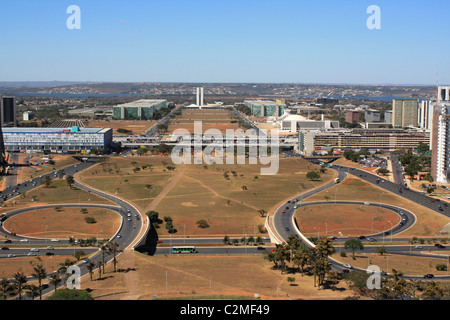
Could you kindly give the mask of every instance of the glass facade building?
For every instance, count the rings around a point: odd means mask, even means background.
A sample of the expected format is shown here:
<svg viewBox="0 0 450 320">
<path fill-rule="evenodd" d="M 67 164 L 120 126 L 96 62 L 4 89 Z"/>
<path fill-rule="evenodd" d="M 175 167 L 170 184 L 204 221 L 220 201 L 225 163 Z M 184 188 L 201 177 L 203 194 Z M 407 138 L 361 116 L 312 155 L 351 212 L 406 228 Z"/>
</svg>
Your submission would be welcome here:
<svg viewBox="0 0 450 320">
<path fill-rule="evenodd" d="M 114 119 L 119 120 L 148 120 L 152 119 L 156 111 L 162 108 L 167 108 L 167 100 L 150 100 L 144 99 L 120 105 L 114 106 L 113 111 L 113 115 Z"/>
</svg>

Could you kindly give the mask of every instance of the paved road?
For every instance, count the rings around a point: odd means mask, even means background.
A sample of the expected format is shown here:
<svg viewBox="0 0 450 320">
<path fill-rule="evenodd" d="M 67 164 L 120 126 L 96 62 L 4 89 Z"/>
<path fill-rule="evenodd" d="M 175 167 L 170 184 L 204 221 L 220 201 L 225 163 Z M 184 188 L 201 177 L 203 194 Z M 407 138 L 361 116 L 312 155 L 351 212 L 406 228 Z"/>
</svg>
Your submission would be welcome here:
<svg viewBox="0 0 450 320">
<path fill-rule="evenodd" d="M 301 196 L 293 198 L 279 207 L 274 213 L 273 222 L 274 227 L 285 242 L 290 235 L 297 235 L 307 247 L 314 247 L 314 245 L 302 235 L 294 224 L 293 215 L 296 209 L 294 206 L 298 207 L 323 203 L 331 203 L 334 201 L 322 202 L 304 203 L 302 200 L 335 185 L 336 183 L 332 182 L 318 188 L 309 191 Z M 386 190 L 397 194 L 417 203 L 422 204 L 442 214 L 448 216 L 448 210 L 445 211 L 439 206 L 430 201 L 429 197 L 417 192 L 406 189 L 402 186 L 388 181 L 358 169 L 333 165 L 332 169 L 337 171 L 339 179 L 343 182 L 348 172 L 368 182 L 378 185 Z M 363 201 L 358 202 L 340 201 L 338 203 L 350 203 L 364 205 L 374 205 L 384 207 L 398 213 L 402 219 L 402 225 L 392 226 L 391 229 L 379 234 L 369 235 L 379 242 L 381 238 L 384 242 L 388 236 L 402 232 L 413 225 L 416 219 L 413 213 L 393 206 L 380 203 L 367 203 Z M 330 258 L 332 269 L 342 272 L 346 267 L 342 263 Z M 405 254 L 405 247 L 388 247 L 389 252 L 401 254 Z M 441 280 L 450 280 L 450 276 L 441 276 L 434 278 Z M 423 277 L 411 276 L 405 276 L 405 278 L 424 280 Z M 319 160 L 309 160 L 317 165 Z M 425 256 L 415 252 L 414 255 L 419 256 Z M 407 246 L 410 250 L 412 253 L 412 247 Z M 346 239 L 342 238 L 337 240 L 343 241 Z M 370 248 L 367 252 L 376 249 Z M 448 259 L 444 256 L 443 259 Z"/>
</svg>

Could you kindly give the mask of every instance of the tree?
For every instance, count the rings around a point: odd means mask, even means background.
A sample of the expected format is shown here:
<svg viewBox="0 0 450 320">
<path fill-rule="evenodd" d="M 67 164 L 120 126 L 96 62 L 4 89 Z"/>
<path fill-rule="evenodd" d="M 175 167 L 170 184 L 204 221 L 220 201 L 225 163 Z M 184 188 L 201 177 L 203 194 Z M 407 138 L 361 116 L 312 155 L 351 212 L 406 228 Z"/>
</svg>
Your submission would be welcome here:
<svg viewBox="0 0 450 320">
<path fill-rule="evenodd" d="M 69 186 L 70 190 L 71 189 L 73 184 L 75 181 L 73 176 L 71 175 L 70 175 L 66 177 L 66 182 Z"/>
<path fill-rule="evenodd" d="M 23 272 L 18 271 L 18 272 L 15 273 L 13 281 L 14 287 L 19 296 L 19 300 L 23 299 L 22 298 L 22 295 L 25 285 L 27 282 L 28 281 L 27 278 Z"/>
<path fill-rule="evenodd" d="M 346 241 L 344 245 L 345 249 L 349 249 L 352 250 L 352 256 L 354 260 L 355 258 L 355 251 L 358 250 L 363 250 L 364 248 L 363 244 L 362 243 L 359 239 L 350 239 Z"/>
<path fill-rule="evenodd" d="M 84 290 L 66 289 L 59 289 L 54 292 L 48 299 L 49 300 L 94 300 L 90 293 Z"/>
<path fill-rule="evenodd" d="M 320 179 L 320 174 L 315 171 L 311 171 L 307 173 L 306 176 L 310 181 L 312 181 Z"/>
<path fill-rule="evenodd" d="M 46 185 L 45 186 L 47 189 L 50 185 L 52 180 L 51 180 L 50 176 L 46 175 L 48 176 L 46 176 L 42 179 L 40 180 L 40 184 Z"/>
<path fill-rule="evenodd" d="M 387 248 L 383 246 L 382 247 L 378 247 L 376 248 L 376 252 L 380 254 L 381 255 L 382 255 L 387 252 Z"/>
<path fill-rule="evenodd" d="M 57 287 L 62 281 L 62 280 L 59 274 L 57 273 L 53 274 L 50 278 L 49 283 L 50 281 L 50 284 L 54 285 L 54 289 L 56 293 Z"/>
<path fill-rule="evenodd" d="M 291 287 L 292 286 L 293 286 L 295 282 L 295 278 L 291 277 L 289 277 L 288 276 L 287 281 Z"/>
<path fill-rule="evenodd" d="M 203 219 L 199 220 L 196 223 L 198 227 L 202 229 L 210 227 L 209 226 L 209 225 L 207 221 Z"/>
<path fill-rule="evenodd" d="M 110 242 L 107 244 L 108 252 L 113 255 L 113 260 L 114 272 L 116 272 L 117 258 L 118 253 L 123 251 L 123 250 L 119 248 L 119 244 L 115 242 Z"/>
<path fill-rule="evenodd" d="M 228 236 L 226 234 L 223 239 L 223 243 L 227 245 L 228 244 L 230 243 L 230 240 Z"/>
<path fill-rule="evenodd" d="M 27 296 L 32 298 L 33 299 L 38 296 L 42 296 L 41 295 L 42 288 L 40 286 L 38 287 L 35 285 L 31 284 L 24 287 L 25 291 L 26 289 L 26 294 Z"/>
<path fill-rule="evenodd" d="M 91 261 L 89 261 L 87 265 L 87 268 L 89 272 L 90 276 L 90 280 L 92 281 L 93 270 L 95 269 L 95 264 Z"/>
<path fill-rule="evenodd" d="M 266 216 L 267 212 L 263 209 L 259 209 L 258 212 L 261 216 L 262 218 Z"/>
<path fill-rule="evenodd" d="M 1 293 L 5 301 L 7 298 L 7 293 L 12 287 L 11 281 L 8 279 L 4 277 L 0 279 L 0 283 Z"/>
<path fill-rule="evenodd" d="M 39 264 L 33 268 L 33 271 L 32 276 L 38 279 L 39 287 L 38 286 L 40 300 L 42 300 L 42 279 L 44 279 L 47 275 L 46 269 L 44 268 L 42 264 Z"/>
</svg>

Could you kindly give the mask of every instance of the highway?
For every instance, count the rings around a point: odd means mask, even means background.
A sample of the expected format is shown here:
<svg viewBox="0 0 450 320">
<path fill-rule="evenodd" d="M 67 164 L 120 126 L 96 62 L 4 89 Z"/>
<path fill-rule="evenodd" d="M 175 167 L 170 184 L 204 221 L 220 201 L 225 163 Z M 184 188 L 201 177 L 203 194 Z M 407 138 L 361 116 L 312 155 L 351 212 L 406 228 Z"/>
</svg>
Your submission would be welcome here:
<svg viewBox="0 0 450 320">
<path fill-rule="evenodd" d="M 407 210 L 394 206 L 381 203 L 370 203 L 362 201 L 337 201 L 337 199 L 323 202 L 313 202 L 303 203 L 304 199 L 329 188 L 337 184 L 332 182 L 304 193 L 287 201 L 277 208 L 273 217 L 273 225 L 277 234 L 282 238 L 281 241 L 286 241 L 290 235 L 297 235 L 307 247 L 313 248 L 314 244 L 307 239 L 300 231 L 301 226 L 296 226 L 293 216 L 296 210 L 293 206 L 299 207 L 327 203 L 340 203 L 379 206 L 393 211 L 399 215 L 401 219 L 401 223 L 381 233 L 365 236 L 374 238 L 376 241 L 373 246 L 366 246 L 362 252 L 375 252 L 376 243 L 382 242 L 387 244 L 387 239 L 393 235 L 401 233 L 412 226 L 416 221 L 415 215 Z M 392 192 L 407 199 L 425 206 L 433 210 L 448 217 L 449 213 L 448 207 L 432 202 L 429 197 L 421 193 L 413 191 L 401 185 L 379 178 L 379 177 L 355 168 L 333 165 L 330 169 L 334 170 L 338 173 L 338 177 L 342 182 L 349 173 L 350 173 L 368 182 L 379 186 L 387 191 Z M 428 249 L 437 253 L 440 251 L 436 247 L 422 246 L 424 249 L 413 249 L 413 246 L 388 246 L 387 248 L 389 253 L 402 254 L 412 254 L 423 257 L 428 255 L 420 252 Z M 342 272 L 346 267 L 341 263 L 330 257 L 330 262 L 332 269 Z M 424 280 L 429 280 L 416 275 L 404 276 L 409 279 Z M 446 281 L 450 280 L 450 276 L 436 276 L 435 279 Z M 443 255 L 435 256 L 447 260 L 449 256 Z M 311 163 L 319 164 L 319 160 L 310 159 Z M 336 241 L 342 242 L 349 238 L 338 238 Z M 337 244 L 336 248 L 341 248 Z M 367 270 L 360 269 L 362 272 Z"/>
</svg>

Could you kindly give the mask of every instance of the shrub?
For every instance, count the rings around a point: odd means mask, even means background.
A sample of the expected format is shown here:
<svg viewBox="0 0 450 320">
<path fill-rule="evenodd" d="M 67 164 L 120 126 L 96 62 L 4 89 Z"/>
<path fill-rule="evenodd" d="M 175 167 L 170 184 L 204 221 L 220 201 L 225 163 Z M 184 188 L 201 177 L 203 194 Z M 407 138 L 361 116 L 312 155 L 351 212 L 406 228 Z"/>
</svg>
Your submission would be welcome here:
<svg viewBox="0 0 450 320">
<path fill-rule="evenodd" d="M 95 218 L 91 217 L 85 217 L 85 219 L 86 223 L 91 224 L 97 223 L 96 222 Z"/>
</svg>

